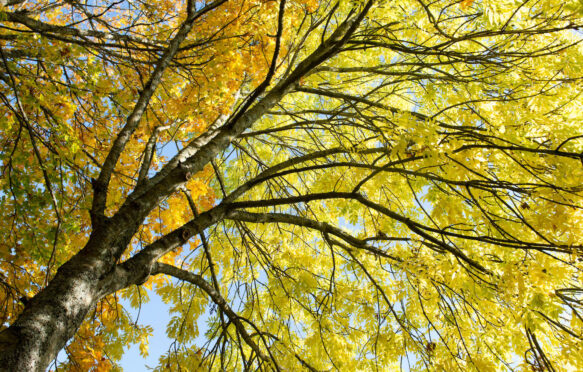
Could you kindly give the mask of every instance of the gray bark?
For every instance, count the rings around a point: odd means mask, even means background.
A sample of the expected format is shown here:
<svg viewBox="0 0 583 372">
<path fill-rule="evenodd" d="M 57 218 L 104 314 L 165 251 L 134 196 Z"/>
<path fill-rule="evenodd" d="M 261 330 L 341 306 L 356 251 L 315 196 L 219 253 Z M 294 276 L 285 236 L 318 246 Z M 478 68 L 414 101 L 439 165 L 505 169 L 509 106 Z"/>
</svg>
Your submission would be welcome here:
<svg viewBox="0 0 583 372">
<path fill-rule="evenodd" d="M 44 371 L 50 362 L 65 345 L 68 340 L 75 334 L 88 313 L 96 303 L 99 298 L 97 290 L 100 276 L 114 264 L 105 262 L 103 258 L 90 253 L 96 251 L 103 243 L 98 242 L 100 234 L 93 234 L 92 238 L 84 249 L 61 267 L 49 285 L 36 295 L 27 304 L 23 312 L 14 323 L 0 334 L 0 371 Z"/>
</svg>

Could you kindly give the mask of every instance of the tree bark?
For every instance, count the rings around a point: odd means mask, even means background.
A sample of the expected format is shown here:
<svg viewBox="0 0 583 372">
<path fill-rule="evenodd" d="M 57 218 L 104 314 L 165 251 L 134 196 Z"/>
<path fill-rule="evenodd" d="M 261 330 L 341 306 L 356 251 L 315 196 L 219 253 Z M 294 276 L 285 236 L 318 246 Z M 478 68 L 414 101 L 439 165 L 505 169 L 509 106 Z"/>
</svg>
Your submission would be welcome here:
<svg viewBox="0 0 583 372">
<path fill-rule="evenodd" d="M 115 260 L 109 259 L 98 252 L 107 252 L 112 243 L 123 244 L 119 237 L 112 239 L 113 232 L 106 229 L 99 229 L 92 234 L 87 244 L 80 252 L 59 268 L 51 282 L 27 303 L 22 313 L 11 326 L 0 333 L 0 371 L 45 371 L 49 364 L 78 330 L 86 316 L 102 296 L 99 291 L 100 279 L 114 267 Z"/>
</svg>

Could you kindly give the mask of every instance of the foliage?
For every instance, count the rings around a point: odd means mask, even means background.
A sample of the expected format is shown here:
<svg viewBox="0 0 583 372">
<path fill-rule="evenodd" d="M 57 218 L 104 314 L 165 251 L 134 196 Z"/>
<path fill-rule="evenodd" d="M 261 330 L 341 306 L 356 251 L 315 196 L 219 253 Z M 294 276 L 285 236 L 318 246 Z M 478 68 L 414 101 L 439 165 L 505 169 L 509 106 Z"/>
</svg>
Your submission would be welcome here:
<svg viewBox="0 0 583 372">
<path fill-rule="evenodd" d="M 127 345 L 137 342 L 145 355 L 152 327 L 136 324 L 120 301 L 139 307 L 153 289 L 165 300 L 173 317 L 166 331 L 176 342 L 161 358 L 157 370 L 301 370 L 513 370 L 583 370 L 583 287 L 583 150 L 581 81 L 581 2 L 573 0 L 377 1 L 274 1 L 254 0 L 175 3 L 161 0 L 146 2 L 6 2 L 2 11 L 0 87 L 1 108 L 0 249 L 0 316 L 4 327 L 16 322 L 25 307 L 34 314 L 37 295 L 59 285 L 59 268 L 66 263 L 88 273 L 100 265 L 83 268 L 83 255 L 93 255 L 106 267 L 93 281 L 94 291 L 73 339 L 64 347 L 70 359 L 59 366 L 74 370 L 107 370 L 115 368 Z M 210 313 L 204 345 L 194 343 L 204 313 Z"/>
</svg>

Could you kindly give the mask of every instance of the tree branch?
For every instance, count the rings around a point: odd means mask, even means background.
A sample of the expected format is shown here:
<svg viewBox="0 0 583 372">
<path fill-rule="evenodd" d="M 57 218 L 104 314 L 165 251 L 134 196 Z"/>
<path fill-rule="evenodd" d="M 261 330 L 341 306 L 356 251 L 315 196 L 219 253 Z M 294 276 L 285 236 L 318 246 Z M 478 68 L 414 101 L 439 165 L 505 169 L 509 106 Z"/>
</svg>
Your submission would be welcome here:
<svg viewBox="0 0 583 372">
<path fill-rule="evenodd" d="M 94 196 L 92 208 L 93 215 L 98 216 L 104 215 L 108 188 L 112 172 L 116 165 L 120 156 L 131 136 L 137 128 L 149 102 L 156 89 L 161 82 L 163 74 L 173 58 L 176 54 L 181 43 L 185 40 L 197 19 L 208 12 L 223 4 L 227 0 L 217 0 L 200 9 L 197 13 L 193 11 L 194 4 L 189 2 L 188 16 L 181 26 L 164 53 L 158 61 L 154 70 L 145 85 L 134 107 L 132 112 L 128 117 L 125 125 L 115 139 L 102 167 L 99 177 L 95 183 Z"/>
<path fill-rule="evenodd" d="M 235 313 L 224 298 L 201 276 L 164 263 L 156 262 L 153 266 L 152 275 L 163 274 L 169 275 L 178 279 L 186 281 L 196 286 L 205 292 L 229 319 L 235 326 L 238 332 L 249 347 L 264 361 L 269 363 L 274 360 L 264 353 L 250 336 L 241 320 L 241 317 Z"/>
<path fill-rule="evenodd" d="M 402 260 L 389 254 L 374 246 L 367 244 L 367 240 L 359 239 L 327 223 L 313 220 L 303 217 L 289 214 L 279 213 L 253 213 L 235 210 L 228 213 L 226 218 L 232 220 L 249 222 L 254 223 L 283 223 L 306 227 L 322 232 L 324 234 L 328 234 L 336 236 L 347 242 L 354 247 L 363 249 L 375 255 L 387 258 L 397 262 L 402 262 Z M 409 241 L 409 238 L 385 238 L 379 237 L 378 240 L 392 240 Z"/>
</svg>

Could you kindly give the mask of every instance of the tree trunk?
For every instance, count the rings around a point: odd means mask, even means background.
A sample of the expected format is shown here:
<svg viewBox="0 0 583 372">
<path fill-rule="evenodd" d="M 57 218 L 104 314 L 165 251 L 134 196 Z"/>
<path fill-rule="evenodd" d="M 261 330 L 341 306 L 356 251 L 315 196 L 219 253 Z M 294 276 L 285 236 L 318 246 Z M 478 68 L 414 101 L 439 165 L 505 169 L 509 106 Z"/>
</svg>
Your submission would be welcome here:
<svg viewBox="0 0 583 372">
<path fill-rule="evenodd" d="M 0 333 L 0 371 L 20 372 L 29 371 L 45 371 L 50 363 L 77 331 L 88 313 L 95 305 L 99 299 L 99 286 L 100 278 L 114 266 L 102 257 L 90 253 L 99 251 L 98 246 L 103 247 L 103 243 L 109 239 L 99 239 L 101 244 L 97 243 L 96 234 L 93 234 L 85 248 L 58 269 L 57 273 L 47 286 L 27 303 L 23 311 L 15 322 L 11 326 Z"/>
</svg>

